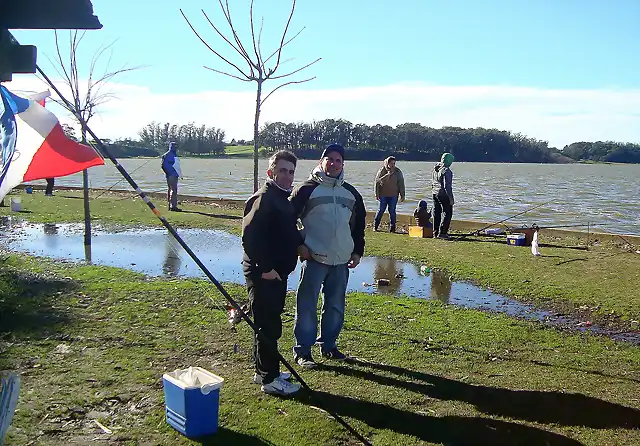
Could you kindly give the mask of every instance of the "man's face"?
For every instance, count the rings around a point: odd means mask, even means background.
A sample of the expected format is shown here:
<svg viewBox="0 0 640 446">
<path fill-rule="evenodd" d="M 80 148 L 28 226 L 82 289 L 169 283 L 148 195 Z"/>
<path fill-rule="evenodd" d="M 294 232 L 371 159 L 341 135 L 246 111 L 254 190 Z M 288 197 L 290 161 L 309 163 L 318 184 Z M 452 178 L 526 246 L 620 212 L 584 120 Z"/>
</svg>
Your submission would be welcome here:
<svg viewBox="0 0 640 446">
<path fill-rule="evenodd" d="M 273 170 L 269 169 L 267 172 L 268 176 L 275 181 L 278 186 L 286 190 L 290 189 L 293 183 L 295 171 L 295 165 L 291 162 L 280 158 L 277 162 Z"/>
<path fill-rule="evenodd" d="M 334 151 L 330 151 L 321 161 L 321 167 L 325 174 L 331 177 L 337 178 L 343 170 L 343 161 L 342 157 L 339 152 Z"/>
<path fill-rule="evenodd" d="M 390 169 L 394 169 L 396 164 L 396 161 L 394 160 L 389 160 L 388 164 L 389 168 Z"/>
</svg>

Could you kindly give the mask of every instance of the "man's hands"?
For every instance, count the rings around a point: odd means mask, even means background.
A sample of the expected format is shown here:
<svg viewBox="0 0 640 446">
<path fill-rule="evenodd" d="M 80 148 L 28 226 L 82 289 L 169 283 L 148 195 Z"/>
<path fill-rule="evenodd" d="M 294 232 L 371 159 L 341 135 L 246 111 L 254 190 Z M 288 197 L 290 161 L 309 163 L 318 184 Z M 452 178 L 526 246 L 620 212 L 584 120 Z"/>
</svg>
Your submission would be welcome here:
<svg viewBox="0 0 640 446">
<path fill-rule="evenodd" d="M 357 267 L 360 262 L 361 258 L 360 256 L 356 254 L 352 254 L 348 262 L 347 263 L 348 268 L 353 268 Z"/>
<path fill-rule="evenodd" d="M 273 269 L 272 270 L 266 273 L 264 273 L 261 275 L 262 279 L 269 280 L 282 280 L 279 274 Z"/>
<path fill-rule="evenodd" d="M 405 197 L 403 196 L 400 197 L 400 202 L 404 202 L 405 201 Z"/>
<path fill-rule="evenodd" d="M 302 261 L 307 260 L 311 258 L 311 255 L 309 250 L 304 244 L 299 246 L 297 251 L 299 257 Z"/>
</svg>

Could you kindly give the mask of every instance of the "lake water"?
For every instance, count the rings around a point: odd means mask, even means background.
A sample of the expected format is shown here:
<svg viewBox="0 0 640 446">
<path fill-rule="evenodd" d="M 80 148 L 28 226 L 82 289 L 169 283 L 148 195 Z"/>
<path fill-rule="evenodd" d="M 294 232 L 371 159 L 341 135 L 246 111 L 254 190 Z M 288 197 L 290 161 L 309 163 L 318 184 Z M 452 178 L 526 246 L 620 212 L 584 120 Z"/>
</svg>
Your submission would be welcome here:
<svg viewBox="0 0 640 446">
<path fill-rule="evenodd" d="M 640 235 L 640 165 L 568 164 L 453 163 L 455 202 L 454 219 L 494 222 L 516 214 L 538 204 L 549 203 L 508 223 L 547 225 L 573 225 L 590 223 L 595 231 Z M 245 200 L 252 192 L 253 165 L 250 159 L 207 159 L 181 158 L 181 165 L 185 178 L 180 183 L 179 193 L 184 194 Z M 398 205 L 399 213 L 411 214 L 419 199 L 430 196 L 431 162 L 399 162 L 398 166 L 405 176 L 407 201 Z M 139 158 L 120 161 L 145 192 L 166 191 L 166 186 L 159 159 Z M 347 161 L 345 165 L 345 179 L 356 187 L 363 196 L 368 210 L 374 210 L 378 207 L 373 194 L 373 180 L 381 163 L 374 161 Z M 108 160 L 106 165 L 92 168 L 90 172 L 90 187 L 131 190 L 113 165 Z M 298 165 L 296 181 L 305 180 L 318 161 L 302 160 Z M 56 184 L 70 186 L 82 186 L 82 174 L 56 179 Z M 260 173 L 266 172 L 267 160 L 260 160 Z"/>
</svg>

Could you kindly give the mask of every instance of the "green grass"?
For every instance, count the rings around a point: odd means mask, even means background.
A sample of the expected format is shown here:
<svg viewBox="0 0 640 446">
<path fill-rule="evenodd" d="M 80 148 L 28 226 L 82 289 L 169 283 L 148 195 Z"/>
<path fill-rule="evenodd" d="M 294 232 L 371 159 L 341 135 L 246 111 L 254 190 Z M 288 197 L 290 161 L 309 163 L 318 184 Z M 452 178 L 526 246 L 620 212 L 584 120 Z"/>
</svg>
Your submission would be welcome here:
<svg viewBox="0 0 640 446">
<path fill-rule="evenodd" d="M 153 280 L 129 271 L 103 267 L 74 265 L 10 254 L 0 260 L 0 353 L 0 369 L 18 370 L 22 376 L 22 390 L 7 444 L 84 445 L 99 437 L 108 444 L 129 445 L 247 444 L 302 445 L 358 444 L 305 393 L 288 400 L 263 395 L 250 381 L 253 371 L 250 357 L 252 336 L 246 323 L 233 333 L 229 328 L 219 292 L 203 280 Z M 319 370 L 302 374 L 327 407 L 341 415 L 375 445 L 462 444 L 568 444 L 615 445 L 640 443 L 640 348 L 587 335 L 570 335 L 506 317 L 446 306 L 438 302 L 355 294 L 348 295 L 346 320 L 340 344 L 355 359 L 347 363 L 324 362 Z M 226 378 L 220 401 L 220 433 L 197 443 L 184 438 L 165 424 L 161 377 L 164 372 L 192 365 L 203 367 Z M 281 350 L 289 359 L 292 343 L 292 296 L 288 298 Z M 230 285 L 226 287 L 235 298 L 244 300 L 244 288 Z M 93 417 L 113 431 L 111 435 L 102 434 Z"/>
</svg>

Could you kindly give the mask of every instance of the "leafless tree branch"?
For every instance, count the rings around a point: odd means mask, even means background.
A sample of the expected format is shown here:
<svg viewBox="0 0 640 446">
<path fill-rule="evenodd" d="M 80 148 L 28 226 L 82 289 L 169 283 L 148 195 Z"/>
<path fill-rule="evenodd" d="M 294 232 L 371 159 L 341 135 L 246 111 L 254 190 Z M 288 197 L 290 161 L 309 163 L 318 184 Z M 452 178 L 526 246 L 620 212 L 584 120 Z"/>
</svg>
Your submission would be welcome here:
<svg viewBox="0 0 640 446">
<path fill-rule="evenodd" d="M 288 29 L 295 10 L 296 0 L 292 0 L 292 6 L 291 11 L 284 30 L 279 46 L 276 64 L 274 68 L 269 70 L 269 75 L 268 73 L 267 77 L 276 72 L 279 66 L 282 50 Z"/>
<path fill-rule="evenodd" d="M 253 80 L 251 79 L 242 78 L 240 77 L 232 74 L 219 70 L 206 66 L 204 66 L 204 68 L 217 73 L 225 75 L 244 82 L 250 82 Z"/>
<path fill-rule="evenodd" d="M 275 88 L 270 92 L 261 100 L 260 105 L 264 104 L 264 103 L 273 93 L 279 89 L 288 85 L 295 84 L 299 84 L 307 82 L 312 80 L 315 79 L 315 76 L 310 78 L 298 81 L 290 81 L 280 85 L 279 86 Z"/>
<path fill-rule="evenodd" d="M 287 77 L 297 73 L 311 66 L 321 60 L 321 58 L 318 58 L 312 62 L 296 70 L 286 74 L 272 77 L 268 78 L 272 80 L 273 80 Z"/>
<path fill-rule="evenodd" d="M 187 18 L 181 8 L 180 10 L 181 14 L 192 30 L 201 41 L 208 49 L 225 62 L 233 67 L 243 76 L 250 80 L 251 80 L 251 77 L 243 72 L 239 67 L 216 51 L 203 39 L 195 29 Z"/>
<path fill-rule="evenodd" d="M 298 33 L 284 43 L 281 48 L 280 48 L 279 48 L 272 53 L 264 62 L 265 64 L 274 56 L 281 50 L 279 49 L 283 48 L 301 34 L 302 32 L 306 27 L 303 27 Z"/>
<path fill-rule="evenodd" d="M 209 18 L 205 11 L 203 9 L 202 12 L 206 19 L 220 37 L 221 37 L 249 64 L 250 69 L 252 69 L 252 62 L 250 58 L 245 53 L 244 48 L 241 49 L 232 43 L 213 23 Z"/>
<path fill-rule="evenodd" d="M 264 64 L 261 59 L 260 54 L 256 40 L 255 33 L 255 29 L 253 19 L 253 8 L 254 0 L 251 0 L 250 7 L 250 20 L 251 34 L 254 52 L 255 56 L 256 56 L 257 64 L 260 68 L 259 67 L 259 72 L 264 72 L 265 70 Z"/>
<path fill-rule="evenodd" d="M 225 5 L 223 5 L 222 0 L 218 0 L 221 7 L 223 13 L 236 42 L 239 48 L 243 51 L 244 55 L 249 61 L 252 67 L 251 71 L 251 75 L 254 75 L 253 68 L 257 69 L 258 68 L 251 59 L 236 31 L 232 21 L 228 0 L 225 0 Z M 226 4 L 226 9 L 224 8 Z"/>
<path fill-rule="evenodd" d="M 88 66 L 86 89 L 82 90 L 80 86 L 80 69 L 77 58 L 79 47 L 86 33 L 76 31 L 69 31 L 68 50 L 68 56 L 63 56 L 58 33 L 54 30 L 57 59 L 55 63 L 51 63 L 55 66 L 57 73 L 62 74 L 63 82 L 70 91 L 73 103 L 69 104 L 52 96 L 53 101 L 71 112 L 79 124 L 86 123 L 95 115 L 98 108 L 109 100 L 116 97 L 114 93 L 102 91 L 107 84 L 116 76 L 122 73 L 135 70 L 142 67 L 124 67 L 109 72 L 109 67 L 113 54 L 113 48 L 114 42 L 100 46 L 93 55 Z M 100 76 L 96 76 L 98 63 L 108 52 L 109 56 L 107 60 L 104 73 Z"/>
</svg>

